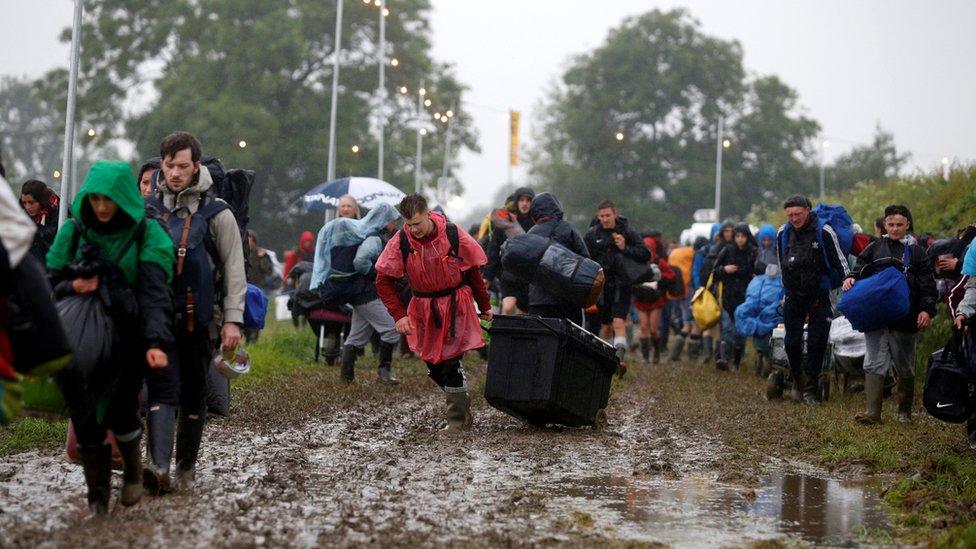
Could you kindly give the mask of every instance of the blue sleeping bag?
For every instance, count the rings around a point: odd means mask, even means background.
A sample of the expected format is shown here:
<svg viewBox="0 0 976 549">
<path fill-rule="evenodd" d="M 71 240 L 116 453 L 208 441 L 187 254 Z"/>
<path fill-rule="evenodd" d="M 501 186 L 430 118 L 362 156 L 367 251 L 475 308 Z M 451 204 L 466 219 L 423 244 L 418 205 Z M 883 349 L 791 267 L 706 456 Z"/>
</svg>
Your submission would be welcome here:
<svg viewBox="0 0 976 549">
<path fill-rule="evenodd" d="M 780 304 L 785 292 L 780 276 L 773 277 L 765 275 L 760 275 L 753 278 L 747 289 L 745 301 L 735 310 L 735 329 L 741 336 L 754 336 L 762 337 L 771 334 L 774 328 L 783 321 Z"/>
</svg>

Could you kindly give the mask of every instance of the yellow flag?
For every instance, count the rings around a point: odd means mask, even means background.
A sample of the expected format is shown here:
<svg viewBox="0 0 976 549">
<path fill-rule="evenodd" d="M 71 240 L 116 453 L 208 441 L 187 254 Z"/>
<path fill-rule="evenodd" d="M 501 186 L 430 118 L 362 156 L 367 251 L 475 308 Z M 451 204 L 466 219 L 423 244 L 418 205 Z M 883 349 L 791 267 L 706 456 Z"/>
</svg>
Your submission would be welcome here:
<svg viewBox="0 0 976 549">
<path fill-rule="evenodd" d="M 512 109 L 510 111 L 510 165 L 514 167 L 518 165 L 519 161 L 519 139 L 520 117 L 520 111 Z"/>
</svg>

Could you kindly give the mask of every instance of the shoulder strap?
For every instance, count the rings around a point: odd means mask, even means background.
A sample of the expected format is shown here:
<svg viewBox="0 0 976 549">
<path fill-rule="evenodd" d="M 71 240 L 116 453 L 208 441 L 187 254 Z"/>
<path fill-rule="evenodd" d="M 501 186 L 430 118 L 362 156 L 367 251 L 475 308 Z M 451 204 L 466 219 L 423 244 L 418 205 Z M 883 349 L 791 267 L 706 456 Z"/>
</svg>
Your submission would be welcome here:
<svg viewBox="0 0 976 549">
<path fill-rule="evenodd" d="M 136 229 L 123 245 L 119 251 L 115 258 L 115 263 L 116 265 L 120 264 L 122 260 L 136 241 L 142 241 L 145 230 L 146 222 L 144 217 L 138 225 Z"/>
<path fill-rule="evenodd" d="M 459 239 L 458 228 L 456 224 L 449 222 L 446 225 L 446 232 L 450 245 L 450 255 L 458 258 L 459 248 Z"/>
<path fill-rule="evenodd" d="M 399 233 L 399 246 L 401 254 L 404 267 L 404 272 L 406 269 L 406 264 L 410 254 L 412 251 L 405 229 L 401 229 Z"/>
</svg>

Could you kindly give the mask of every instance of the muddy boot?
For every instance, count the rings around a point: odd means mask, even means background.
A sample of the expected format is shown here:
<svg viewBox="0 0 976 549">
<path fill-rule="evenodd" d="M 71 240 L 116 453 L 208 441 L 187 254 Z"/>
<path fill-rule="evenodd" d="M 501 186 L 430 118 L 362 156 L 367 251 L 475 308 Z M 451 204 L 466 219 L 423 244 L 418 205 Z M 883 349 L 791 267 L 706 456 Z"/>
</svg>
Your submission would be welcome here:
<svg viewBox="0 0 976 549">
<path fill-rule="evenodd" d="M 735 344 L 733 348 L 732 370 L 735 372 L 739 371 L 744 354 L 745 349 L 744 345 Z"/>
<path fill-rule="evenodd" d="M 710 336 L 703 336 L 702 341 L 702 351 L 699 360 L 699 365 L 704 365 L 711 361 L 714 350 L 713 347 L 713 338 Z"/>
<path fill-rule="evenodd" d="M 650 362 L 650 352 L 651 342 L 650 338 L 640 338 L 639 343 L 640 347 L 640 351 L 643 361 L 645 364 Z"/>
<path fill-rule="evenodd" d="M 662 338 L 655 338 L 650 341 L 653 347 L 653 355 L 651 360 L 652 364 L 660 364 L 661 358 L 661 353 L 664 341 Z"/>
<path fill-rule="evenodd" d="M 897 421 L 903 424 L 912 424 L 912 410 L 915 388 L 914 377 L 899 379 L 898 385 L 899 401 L 898 399 Z"/>
<path fill-rule="evenodd" d="M 701 336 L 689 336 L 689 339 L 687 349 L 687 356 L 689 361 L 696 361 L 699 357 L 701 353 L 702 349 L 702 340 Z"/>
<path fill-rule="evenodd" d="M 141 430 L 135 432 L 130 440 L 124 441 L 117 436 L 116 440 L 123 462 L 123 483 L 120 494 L 120 503 L 124 506 L 132 506 L 139 502 L 143 495 L 143 469 L 141 461 Z"/>
<path fill-rule="evenodd" d="M 391 372 L 392 364 L 392 359 L 394 344 L 392 343 L 381 342 L 379 348 L 379 355 L 378 378 L 379 381 L 387 384 L 394 385 L 400 384 L 400 380 L 394 377 Z"/>
<path fill-rule="evenodd" d="M 195 481 L 195 468 L 200 448 L 205 421 L 205 412 L 192 415 L 185 415 L 181 410 L 176 446 L 176 489 L 183 492 L 192 492 Z"/>
<path fill-rule="evenodd" d="M 466 388 L 453 388 L 447 387 L 445 390 L 447 408 L 446 413 L 447 424 L 442 430 L 442 432 L 455 432 L 466 431 L 470 429 L 473 422 L 473 418 L 470 411 L 470 400 Z"/>
<path fill-rule="evenodd" d="M 803 401 L 803 388 L 802 375 L 794 375 L 791 388 L 791 398 L 793 401 L 798 403 Z"/>
<path fill-rule="evenodd" d="M 615 347 L 615 353 L 617 358 L 619 362 L 616 373 L 619 378 L 623 378 L 627 371 L 627 367 L 624 361 L 626 353 L 626 347 L 622 345 Z"/>
<path fill-rule="evenodd" d="M 107 444 L 101 443 L 93 446 L 78 446 L 78 452 L 81 459 L 87 488 L 87 499 L 92 515 L 96 517 L 107 515 L 109 509 L 111 481 L 111 447 Z"/>
<path fill-rule="evenodd" d="M 354 374 L 357 355 L 357 348 L 347 345 L 342 347 L 340 366 L 340 380 L 346 383 L 352 383 L 354 380 Z"/>
<path fill-rule="evenodd" d="M 715 364 L 717 370 L 724 371 L 728 370 L 728 366 L 729 362 L 728 358 L 729 352 L 728 343 L 724 341 L 719 341 L 718 350 Z"/>
<path fill-rule="evenodd" d="M 158 496 L 172 491 L 172 487 L 169 474 L 175 433 L 176 407 L 171 405 L 163 404 L 152 404 L 149 408 L 146 421 L 147 425 L 147 463 L 143 473 L 143 487 L 152 495 Z"/>
<path fill-rule="evenodd" d="M 670 343 L 668 349 L 668 362 L 677 362 L 679 361 L 686 342 L 686 335 L 677 335 Z M 689 357 L 691 355 L 693 343 L 688 346 Z"/>
<path fill-rule="evenodd" d="M 855 422 L 868 425 L 881 423 L 881 417 L 882 397 L 884 381 L 884 376 L 865 372 L 864 391 L 866 398 L 866 411 L 857 413 L 854 417 Z"/>
</svg>

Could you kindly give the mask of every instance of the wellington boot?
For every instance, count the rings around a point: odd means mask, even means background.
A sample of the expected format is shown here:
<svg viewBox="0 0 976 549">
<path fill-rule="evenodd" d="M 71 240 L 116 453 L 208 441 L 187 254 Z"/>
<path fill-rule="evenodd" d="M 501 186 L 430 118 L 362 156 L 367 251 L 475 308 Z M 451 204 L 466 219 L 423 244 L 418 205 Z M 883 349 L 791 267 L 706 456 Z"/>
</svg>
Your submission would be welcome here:
<svg viewBox="0 0 976 549">
<path fill-rule="evenodd" d="M 720 341 L 718 345 L 718 350 L 715 364 L 717 370 L 724 371 L 728 370 L 729 364 L 729 344 L 724 341 Z"/>
<path fill-rule="evenodd" d="M 702 337 L 689 337 L 687 348 L 687 357 L 690 362 L 697 361 L 702 351 Z"/>
<path fill-rule="evenodd" d="M 147 492 L 156 496 L 172 492 L 172 484 L 170 478 L 170 465 L 175 434 L 176 412 L 176 407 L 168 404 L 150 404 L 147 416 L 147 463 L 143 473 L 143 485 Z"/>
<path fill-rule="evenodd" d="M 898 386 L 898 392 L 899 396 L 897 414 L 897 421 L 903 424 L 912 424 L 912 410 L 914 398 L 915 386 L 915 382 L 914 377 L 899 379 Z"/>
<path fill-rule="evenodd" d="M 186 414 L 181 411 L 179 421 L 176 448 L 176 487 L 179 492 L 192 492 L 195 482 L 195 468 L 199 454 L 206 417 L 205 412 L 197 414 Z"/>
<path fill-rule="evenodd" d="M 132 506 L 139 502 L 143 495 L 143 469 L 141 461 L 141 431 L 135 438 L 128 441 L 116 440 L 123 462 L 123 483 L 120 494 L 120 501 L 123 506 Z"/>
<path fill-rule="evenodd" d="M 111 447 L 104 443 L 91 446 L 78 446 L 78 454 L 81 459 L 87 488 L 87 499 L 92 515 L 96 517 L 107 515 L 109 510 L 111 482 Z"/>
<path fill-rule="evenodd" d="M 668 358 L 669 362 L 677 362 L 679 361 L 686 342 L 686 337 L 683 335 L 679 335 L 670 340 L 668 351 Z M 688 354 L 691 355 L 693 344 L 689 344 Z"/>
<path fill-rule="evenodd" d="M 802 376 L 798 375 L 794 375 L 792 384 L 791 389 L 791 400 L 798 403 L 803 401 L 803 387 Z"/>
<path fill-rule="evenodd" d="M 732 357 L 732 370 L 736 372 L 740 369 L 741 364 L 744 354 L 745 349 L 744 345 L 737 344 L 733 346 Z"/>
<path fill-rule="evenodd" d="M 454 389 L 448 388 L 445 392 L 446 398 L 446 414 L 447 424 L 441 431 L 447 433 L 454 432 L 458 432 L 470 430 L 473 422 L 473 418 L 470 409 L 470 399 L 466 389 Z"/>
<path fill-rule="evenodd" d="M 639 340 L 640 352 L 644 363 L 650 363 L 650 352 L 651 342 L 650 338 L 640 338 Z"/>
<path fill-rule="evenodd" d="M 865 373 L 864 387 L 864 391 L 866 399 L 866 411 L 857 413 L 854 418 L 855 422 L 868 425 L 881 423 L 881 412 L 884 380 L 884 376 L 871 373 Z"/>
<path fill-rule="evenodd" d="M 623 346 L 619 346 L 615 348 L 615 353 L 617 357 L 619 362 L 617 368 L 616 373 L 619 378 L 623 378 L 627 371 L 627 366 L 624 360 L 626 355 L 626 348 Z"/>
<path fill-rule="evenodd" d="M 663 339 L 659 338 L 654 338 L 650 341 L 653 348 L 653 354 L 651 360 L 651 364 L 660 364 L 663 344 L 664 343 Z"/>
<path fill-rule="evenodd" d="M 699 360 L 699 364 L 704 365 L 708 363 L 712 360 L 714 351 L 713 338 L 710 336 L 704 336 L 702 339 L 702 351 Z"/>
<path fill-rule="evenodd" d="M 348 345 L 342 347 L 340 363 L 340 380 L 347 383 L 352 383 L 354 380 L 355 365 L 357 356 L 357 348 Z"/>
<path fill-rule="evenodd" d="M 396 385 L 401 383 L 399 379 L 395 378 L 392 374 L 392 361 L 393 349 L 395 344 L 391 343 L 381 342 L 379 348 L 379 355 L 378 378 L 380 382 L 392 385 Z"/>
</svg>

